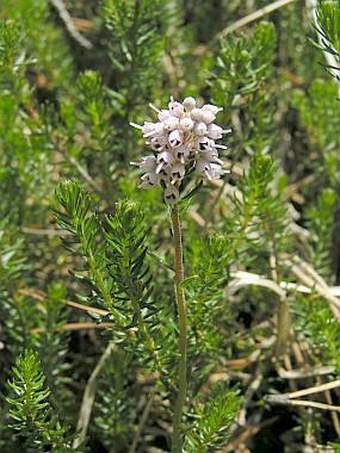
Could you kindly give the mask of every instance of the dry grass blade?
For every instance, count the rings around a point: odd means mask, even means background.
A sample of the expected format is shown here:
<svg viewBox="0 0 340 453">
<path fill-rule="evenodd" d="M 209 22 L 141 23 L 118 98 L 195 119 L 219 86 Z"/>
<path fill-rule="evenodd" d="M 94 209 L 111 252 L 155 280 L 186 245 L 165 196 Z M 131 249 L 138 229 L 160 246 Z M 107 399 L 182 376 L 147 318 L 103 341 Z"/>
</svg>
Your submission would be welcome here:
<svg viewBox="0 0 340 453">
<path fill-rule="evenodd" d="M 309 395 L 333 389 L 338 388 L 340 387 L 340 379 L 325 384 L 319 385 L 305 389 L 297 391 L 297 392 L 288 393 L 286 396 L 290 399 Z"/>
<path fill-rule="evenodd" d="M 319 294 L 323 297 L 330 302 L 330 307 L 333 313 L 337 319 L 340 319 L 340 300 L 332 294 L 332 292 L 320 275 L 308 264 L 304 262 L 296 256 L 294 261 L 290 259 L 286 259 L 285 263 L 302 283 Z"/>
<path fill-rule="evenodd" d="M 215 39 L 219 39 L 223 38 L 230 33 L 235 31 L 240 28 L 251 23 L 276 10 L 282 7 L 294 2 L 296 0 L 278 0 L 238 20 L 223 30 L 217 35 Z"/>
<path fill-rule="evenodd" d="M 95 397 L 97 378 L 100 372 L 108 358 L 109 358 L 115 347 L 114 343 L 109 343 L 97 364 L 90 377 L 87 383 L 84 393 L 79 415 L 77 426 L 77 430 L 80 434 L 76 438 L 73 443 L 73 448 L 76 449 L 83 443 L 85 439 L 92 411 L 92 409 Z"/>
<path fill-rule="evenodd" d="M 290 400 L 286 398 L 281 395 L 270 395 L 264 398 L 267 403 L 280 405 L 295 406 L 299 406 L 324 410 L 333 411 L 340 413 L 340 406 L 336 406 L 317 402 L 313 401 L 301 400 Z"/>
<path fill-rule="evenodd" d="M 50 0 L 52 4 L 58 12 L 59 15 L 71 37 L 80 45 L 85 48 L 89 50 L 93 48 L 92 43 L 80 34 L 77 29 L 73 21 L 62 0 Z"/>
<path fill-rule="evenodd" d="M 53 331 L 58 332 L 72 331 L 83 330 L 92 329 L 99 330 L 104 329 L 111 328 L 115 326 L 115 324 L 111 322 L 105 322 L 98 324 L 90 322 L 79 322 L 77 323 L 69 323 L 62 326 L 61 326 Z M 39 328 L 35 328 L 30 331 L 32 334 L 45 332 L 48 329 L 40 327 Z"/>
</svg>

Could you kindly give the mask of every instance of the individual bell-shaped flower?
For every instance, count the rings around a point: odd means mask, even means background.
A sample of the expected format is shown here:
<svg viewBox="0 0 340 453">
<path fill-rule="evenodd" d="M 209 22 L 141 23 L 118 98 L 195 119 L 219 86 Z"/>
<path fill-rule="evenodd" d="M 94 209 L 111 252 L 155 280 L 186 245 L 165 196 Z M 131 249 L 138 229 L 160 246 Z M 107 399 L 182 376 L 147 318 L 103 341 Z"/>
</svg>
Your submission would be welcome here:
<svg viewBox="0 0 340 453">
<path fill-rule="evenodd" d="M 207 111 L 202 110 L 201 113 L 201 121 L 205 123 L 207 125 L 211 124 L 215 119 L 216 117 L 211 111 L 205 110 Z"/>
<path fill-rule="evenodd" d="M 185 167 L 183 164 L 179 163 L 175 163 L 171 168 L 172 185 L 173 184 L 174 184 L 178 181 L 179 181 L 184 177 L 185 173 Z"/>
<path fill-rule="evenodd" d="M 184 99 L 183 103 L 184 109 L 185 107 L 186 112 L 189 112 L 193 110 L 196 106 L 196 100 L 192 97 L 188 97 Z"/>
<path fill-rule="evenodd" d="M 139 167 L 143 172 L 147 172 L 154 171 L 156 168 L 156 157 L 151 155 L 148 156 L 144 157 L 143 157 L 140 163 L 137 164 Z"/>
<path fill-rule="evenodd" d="M 164 122 L 165 121 L 171 116 L 169 110 L 168 110 L 163 109 L 158 112 L 158 118 L 160 122 Z"/>
<path fill-rule="evenodd" d="M 211 162 L 210 168 L 211 166 L 211 171 L 210 176 L 211 174 L 211 179 L 216 180 L 226 173 L 229 173 L 225 170 L 224 170 L 220 164 L 212 163 Z"/>
<path fill-rule="evenodd" d="M 211 162 L 216 162 L 221 163 L 222 161 L 217 157 L 219 157 L 216 148 L 210 148 L 206 150 L 202 152 L 201 151 L 200 157 L 205 160 Z"/>
<path fill-rule="evenodd" d="M 174 160 L 174 157 L 172 153 L 168 151 L 162 151 L 157 157 L 157 164 L 156 173 L 160 173 L 161 170 L 166 168 L 172 164 Z"/>
<path fill-rule="evenodd" d="M 141 181 L 141 182 L 139 186 L 140 188 L 147 189 L 155 186 L 158 185 L 158 184 L 160 180 L 160 176 L 154 172 L 150 172 L 143 175 L 142 174 Z"/>
<path fill-rule="evenodd" d="M 211 177 L 211 171 L 212 171 L 211 167 L 211 163 L 209 161 L 202 158 L 200 160 L 199 158 L 196 164 L 196 169 L 199 174 L 201 174 L 209 179 L 209 180 L 214 178 Z"/>
<path fill-rule="evenodd" d="M 164 199 L 166 203 L 171 205 L 175 204 L 179 196 L 179 190 L 173 185 L 171 184 L 167 186 L 164 191 Z"/>
<path fill-rule="evenodd" d="M 222 138 L 223 130 L 221 127 L 214 124 L 209 124 L 208 129 L 208 135 L 211 139 L 216 140 Z"/>
<path fill-rule="evenodd" d="M 200 137 L 197 141 L 197 149 L 200 151 L 206 151 L 206 150 L 211 148 L 214 144 L 214 142 L 208 138 L 204 136 L 205 137 Z"/>
<path fill-rule="evenodd" d="M 194 127 L 194 131 L 196 135 L 200 136 L 204 136 L 207 132 L 208 131 L 207 126 L 204 122 L 198 122 Z"/>
<path fill-rule="evenodd" d="M 155 123 L 149 122 L 145 122 L 141 129 L 145 138 L 151 136 L 155 133 Z"/>
<path fill-rule="evenodd" d="M 182 164 L 185 164 L 189 157 L 190 153 L 190 148 L 187 147 L 182 145 L 182 146 L 177 147 L 175 150 L 173 150 L 174 155 L 178 161 L 179 160 Z"/>
</svg>

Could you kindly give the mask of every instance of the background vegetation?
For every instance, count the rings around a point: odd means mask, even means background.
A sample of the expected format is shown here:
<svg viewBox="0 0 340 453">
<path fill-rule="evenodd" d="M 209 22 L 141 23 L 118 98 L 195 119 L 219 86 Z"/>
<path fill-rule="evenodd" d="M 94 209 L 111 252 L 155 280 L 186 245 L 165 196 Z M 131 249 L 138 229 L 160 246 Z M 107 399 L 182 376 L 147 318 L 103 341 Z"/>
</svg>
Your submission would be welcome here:
<svg viewBox="0 0 340 453">
<path fill-rule="evenodd" d="M 0 367 L 1 371 L 0 449 L 3 453 L 16 451 L 143 452 L 169 451 L 173 400 L 176 384 L 177 328 L 173 289 L 173 246 L 168 213 L 159 190 L 138 190 L 138 172 L 128 164 L 146 152 L 141 136 L 128 125 L 153 118 L 149 103 L 166 108 L 170 94 L 179 99 L 190 95 L 223 107 L 218 123 L 233 130 L 223 160 L 230 171 L 222 180 L 206 185 L 181 204 L 185 253 L 186 290 L 189 317 L 188 350 L 189 384 L 185 418 L 184 452 L 266 452 L 339 451 L 340 295 L 340 203 L 339 103 L 340 1 L 255 1 L 113 0 L 93 1 L 1 0 L 0 15 Z"/>
</svg>

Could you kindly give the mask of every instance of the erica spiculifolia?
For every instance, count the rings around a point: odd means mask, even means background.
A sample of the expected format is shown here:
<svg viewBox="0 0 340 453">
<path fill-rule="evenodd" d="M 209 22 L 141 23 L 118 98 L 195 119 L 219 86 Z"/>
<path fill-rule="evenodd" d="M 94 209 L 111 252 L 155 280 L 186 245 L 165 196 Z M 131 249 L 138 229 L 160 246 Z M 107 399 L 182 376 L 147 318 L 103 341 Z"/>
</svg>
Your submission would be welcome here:
<svg viewBox="0 0 340 453">
<path fill-rule="evenodd" d="M 140 168 L 142 172 L 140 187 L 145 189 L 157 186 L 163 187 L 165 202 L 170 205 L 175 254 L 175 276 L 174 280 L 179 332 L 178 339 L 179 352 L 177 397 L 175 404 L 173 422 L 172 451 L 177 453 L 182 451 L 182 421 L 187 389 L 187 321 L 185 296 L 182 284 L 184 280 L 183 247 L 181 226 L 177 201 L 179 200 L 182 179 L 191 171 L 209 180 L 218 179 L 224 172 L 222 162 L 219 158 L 218 149 L 226 149 L 226 147 L 215 143 L 225 132 L 229 134 L 230 130 L 224 130 L 214 123 L 217 113 L 222 109 L 208 103 L 198 108 L 196 100 L 192 97 L 185 98 L 183 103 L 176 101 L 171 97 L 167 109 L 160 110 L 151 105 L 152 109 L 157 113 L 158 121 L 154 122 L 145 122 L 142 127 L 131 122 L 132 126 L 141 130 L 146 143 L 154 152 L 145 157 L 138 163 L 132 163 Z"/>
</svg>

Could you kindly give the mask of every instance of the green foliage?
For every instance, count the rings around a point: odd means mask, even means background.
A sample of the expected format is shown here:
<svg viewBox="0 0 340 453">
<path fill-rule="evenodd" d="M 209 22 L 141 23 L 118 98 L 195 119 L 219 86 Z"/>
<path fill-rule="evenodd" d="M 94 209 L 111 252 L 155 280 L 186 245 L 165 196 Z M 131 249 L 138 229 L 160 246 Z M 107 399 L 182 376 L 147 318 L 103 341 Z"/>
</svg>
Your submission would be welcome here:
<svg viewBox="0 0 340 453">
<path fill-rule="evenodd" d="M 114 443 L 118 449 L 123 449 L 125 445 L 131 443 L 131 430 L 135 415 L 136 400 L 133 394 L 136 388 L 130 385 L 128 381 L 131 376 L 129 372 L 130 362 L 122 351 L 114 351 L 112 358 L 104 369 L 99 383 L 98 396 L 96 402 L 94 418 L 94 430 L 99 433 L 108 449 Z"/>
<path fill-rule="evenodd" d="M 71 367 L 66 359 L 68 348 L 68 335 L 61 332 L 67 321 L 67 312 L 65 306 L 65 289 L 61 283 L 55 281 L 48 286 L 46 297 L 41 301 L 37 307 L 38 312 L 35 316 L 36 325 L 34 338 L 33 340 L 43 366 L 47 384 L 53 393 L 52 403 L 60 410 L 68 403 L 68 399 L 71 396 L 67 386 L 71 380 L 65 376 Z"/>
<path fill-rule="evenodd" d="M 122 342 L 136 354 L 138 348 L 147 355 L 148 366 L 160 368 L 158 356 L 154 340 L 151 335 L 152 330 L 156 336 L 159 321 L 156 315 L 158 309 L 152 299 L 152 275 L 148 266 L 145 261 L 147 250 L 145 241 L 148 230 L 145 226 L 141 209 L 138 204 L 127 201 L 117 204 L 115 214 L 100 218 L 91 205 L 91 197 L 76 182 L 68 181 L 59 186 L 56 191 L 56 197 L 64 211 L 56 211 L 56 216 L 59 224 L 72 234 L 64 240 L 65 246 L 71 251 L 79 253 L 86 260 L 87 270 L 76 275 L 91 288 L 92 295 L 86 299 L 90 303 L 98 303 L 104 305 L 110 312 L 115 323 L 114 335 L 115 341 Z M 150 362 L 150 354 L 155 362 Z"/>
<path fill-rule="evenodd" d="M 43 210 L 43 206 L 36 207 L 43 198 L 47 198 L 48 190 L 48 179 L 45 170 L 51 164 L 46 139 L 43 133 L 43 122 L 35 110 L 36 102 L 33 91 L 26 76 L 29 67 L 33 62 L 32 58 L 28 56 L 23 46 L 26 39 L 27 31 L 14 22 L 8 21 L 2 23 L 0 27 L 0 75 L 0 132 L 1 136 L 0 145 L 1 154 L 0 159 L 0 189 L 5 195 L 1 203 L 0 209 L 4 216 L 9 215 L 11 221 L 17 224 L 25 221 L 24 215 L 27 198 L 30 198 L 30 209 L 36 215 Z M 40 188 L 40 194 L 36 193 L 34 189 L 38 184 Z"/>
<path fill-rule="evenodd" d="M 333 82 L 329 81 L 315 80 L 311 85 L 308 98 L 300 91 L 295 94 L 294 102 L 298 109 L 303 124 L 308 131 L 311 144 L 316 147 L 316 152 L 311 158 L 314 170 L 321 179 L 321 181 L 327 179 L 329 183 L 334 189 L 338 188 L 340 162 L 338 149 L 340 145 L 339 135 L 334 133 L 337 129 L 338 123 L 337 119 L 340 114 L 340 106 L 337 100 L 337 87 Z"/>
<path fill-rule="evenodd" d="M 213 100 L 224 108 L 225 112 L 224 120 L 227 125 L 237 116 L 245 115 L 241 131 L 238 124 L 235 125 L 236 132 L 233 136 L 232 147 L 239 146 L 251 153 L 255 150 L 268 149 L 273 140 L 272 127 L 272 118 L 275 95 L 272 89 L 272 81 L 274 74 L 273 63 L 276 37 L 274 26 L 270 23 L 261 23 L 255 27 L 252 35 L 244 35 L 237 38 L 229 37 L 222 40 L 214 69 L 209 80 Z"/>
<path fill-rule="evenodd" d="M 335 225 L 335 217 L 336 195 L 333 189 L 325 189 L 316 200 L 316 203 L 309 207 L 307 211 L 308 225 L 310 230 L 313 235 L 311 243 L 310 254 L 310 260 L 321 275 L 325 277 L 330 277 L 332 266 L 332 242 Z"/>
<path fill-rule="evenodd" d="M 329 72 L 335 79 L 340 80 L 339 73 L 340 55 L 340 4 L 339 0 L 329 1 L 320 0 L 317 5 L 314 26 L 319 35 L 319 39 L 315 44 L 316 47 L 333 56 L 337 67 L 334 67 L 329 64 L 325 65 Z"/>
<path fill-rule="evenodd" d="M 161 60 L 161 55 L 164 48 L 164 38 L 166 30 L 167 6 L 162 0 L 119 1 L 105 0 L 103 12 L 105 22 L 110 34 L 109 46 L 110 58 L 115 74 L 117 89 L 125 99 L 125 118 L 131 118 L 132 106 L 140 105 L 150 99 L 155 86 L 160 81 L 158 68 Z"/>
<path fill-rule="evenodd" d="M 14 228 L 11 232 L 8 226 L 9 221 L 5 218 L 0 223 L 0 283 L 1 317 L 3 320 L 3 340 L 9 342 L 9 347 L 15 354 L 28 341 L 27 330 L 26 314 L 32 314 L 32 309 L 25 310 L 25 297 L 18 293 L 18 285 L 22 277 L 27 271 L 27 265 L 25 261 L 23 250 L 23 240 L 16 237 L 17 233 Z"/>
<path fill-rule="evenodd" d="M 269 75 L 271 70 L 269 66 L 273 57 L 273 53 L 275 46 L 275 30 L 272 24 L 268 23 L 262 23 L 255 28 L 252 36 L 248 36 L 244 35 L 238 38 L 231 37 L 223 39 L 220 44 L 220 53 L 216 62 L 216 70 L 211 81 L 212 91 L 213 96 L 218 105 L 223 104 L 229 109 L 237 105 L 240 100 L 247 101 L 247 96 L 250 96 L 258 90 Z M 239 99 L 245 95 L 246 99 Z"/>
<path fill-rule="evenodd" d="M 184 447 L 184 451 L 202 453 L 210 451 L 215 451 L 227 443 L 228 439 L 228 431 L 240 407 L 241 401 L 239 396 L 233 391 L 224 391 L 220 387 L 210 398 L 206 404 L 199 403 L 194 408 L 195 420 L 191 429 L 187 434 Z"/>
<path fill-rule="evenodd" d="M 152 276 L 149 268 L 145 262 L 145 257 L 147 252 L 147 248 L 145 244 L 145 239 L 148 233 L 140 206 L 134 203 L 128 201 L 124 201 L 116 206 L 116 211 L 114 216 L 106 216 L 105 229 L 105 236 L 108 246 L 106 257 L 110 274 L 112 278 L 116 283 L 117 293 L 116 291 L 114 298 L 120 300 L 125 306 L 127 301 L 131 301 L 133 312 L 133 316 L 131 320 L 131 327 L 138 326 L 142 333 L 145 328 L 143 318 L 147 319 L 151 317 L 156 313 L 157 309 L 150 301 L 152 294 Z M 120 310 L 124 311 L 123 306 Z"/>
<path fill-rule="evenodd" d="M 79 253 L 86 261 L 88 268 L 88 277 L 86 280 L 95 292 L 94 300 L 99 299 L 105 307 L 116 312 L 113 307 L 113 303 L 111 297 L 111 293 L 113 282 L 109 276 L 104 258 L 105 253 L 101 226 L 99 221 L 98 214 L 91 210 L 91 196 L 83 190 L 77 182 L 73 181 L 66 181 L 56 189 L 56 197 L 64 211 L 56 211 L 56 217 L 59 225 L 72 235 L 64 239 L 64 245 L 71 251 Z"/>
<path fill-rule="evenodd" d="M 47 447 L 53 451 L 58 451 L 67 446 L 65 438 L 65 433 L 58 420 L 51 418 L 51 407 L 48 401 L 50 391 L 45 385 L 45 378 L 41 370 L 39 361 L 36 354 L 33 351 L 29 350 L 19 358 L 12 371 L 13 377 L 8 383 L 11 393 L 7 398 L 7 401 L 10 406 L 9 414 L 12 419 L 12 426 L 15 430 L 20 432 L 20 436 L 24 439 L 24 443 L 28 451 L 35 451 L 31 449 L 38 448 L 43 449 Z"/>
<path fill-rule="evenodd" d="M 297 327 L 300 335 L 307 340 L 313 352 L 313 359 L 316 363 L 324 365 L 333 365 L 338 375 L 340 368 L 339 349 L 340 345 L 339 332 L 339 325 L 338 321 L 334 316 L 324 301 L 314 294 L 309 297 L 298 298 L 293 308 L 297 318 Z"/>
<path fill-rule="evenodd" d="M 108 54 L 112 67 L 113 72 L 110 76 L 113 88 L 110 92 L 118 116 L 116 120 L 117 128 L 115 129 L 111 149 L 116 154 L 117 160 L 126 166 L 135 154 L 136 140 L 131 128 L 124 127 L 131 120 L 135 121 L 144 118 L 145 109 L 149 102 L 157 96 L 162 82 L 162 58 L 165 51 L 167 32 L 171 16 L 171 6 L 161 0 L 121 0 L 117 1 L 105 0 L 103 4 L 102 13 L 104 22 L 107 29 L 107 38 Z"/>
<path fill-rule="evenodd" d="M 290 236 L 288 233 L 288 216 L 286 207 L 279 192 L 278 188 L 272 187 L 272 183 L 277 168 L 272 158 L 268 155 L 263 155 L 257 152 L 250 161 L 248 170 L 244 175 L 240 183 L 241 195 L 241 199 L 236 196 L 234 200 L 235 206 L 230 228 L 232 228 L 231 234 L 235 236 L 233 243 L 231 245 L 233 253 L 239 257 L 244 250 L 252 249 L 253 253 L 252 259 L 254 259 L 257 251 L 271 253 L 279 260 L 279 254 L 285 250 L 289 250 Z"/>
<path fill-rule="evenodd" d="M 61 31 L 54 26 L 51 19 L 48 2 L 38 2 L 34 0 L 24 0 L 14 3 L 13 0 L 3 0 L 1 17 L 11 20 L 21 28 L 25 33 L 25 46 L 19 48 L 23 55 L 27 54 L 36 59 L 36 65 L 31 75 L 37 75 L 40 71 L 44 73 L 52 84 L 61 84 L 64 88 L 69 87 L 69 83 L 71 79 L 71 63 Z M 49 51 L 45 52 L 48 47 Z"/>
<path fill-rule="evenodd" d="M 224 299 L 223 290 L 229 279 L 230 252 L 230 240 L 227 236 L 220 234 L 191 241 L 189 253 L 192 276 L 187 279 L 185 286 L 190 302 L 188 309 L 188 316 L 190 328 L 189 341 L 189 348 L 192 359 L 192 371 L 197 377 L 195 388 L 204 382 L 211 370 L 217 366 L 221 351 L 224 347 L 224 341 L 221 327 L 229 320 L 229 308 Z"/>
<path fill-rule="evenodd" d="M 14 241 L 14 232 L 10 233 L 10 232 L 7 228 L 7 223 L 5 219 L 2 219 L 0 226 L 0 239 L 1 249 L 0 262 L 1 290 L 13 288 L 13 285 L 17 278 L 18 278 L 24 267 L 24 260 L 20 253 L 22 250 L 22 241 Z"/>
</svg>

